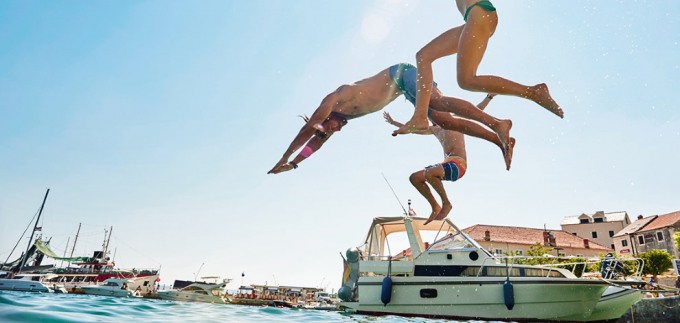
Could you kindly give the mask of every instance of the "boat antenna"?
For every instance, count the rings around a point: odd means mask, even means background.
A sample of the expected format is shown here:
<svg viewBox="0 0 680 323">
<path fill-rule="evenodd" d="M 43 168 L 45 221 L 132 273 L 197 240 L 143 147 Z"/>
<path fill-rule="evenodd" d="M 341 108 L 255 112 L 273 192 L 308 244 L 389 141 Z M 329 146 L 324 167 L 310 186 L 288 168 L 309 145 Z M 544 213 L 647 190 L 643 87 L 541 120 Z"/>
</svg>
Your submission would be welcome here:
<svg viewBox="0 0 680 323">
<path fill-rule="evenodd" d="M 384 173 L 381 173 L 381 174 L 392 192 L 394 195 L 403 211 L 404 216 L 408 216 L 408 213 L 399 199 L 397 195 L 393 189 L 389 182 L 385 176 Z"/>
<path fill-rule="evenodd" d="M 205 263 L 202 263 L 198 270 L 194 275 L 194 281 L 197 281 L 198 273 L 199 275 L 200 271 L 202 268 L 204 264 Z"/>
</svg>

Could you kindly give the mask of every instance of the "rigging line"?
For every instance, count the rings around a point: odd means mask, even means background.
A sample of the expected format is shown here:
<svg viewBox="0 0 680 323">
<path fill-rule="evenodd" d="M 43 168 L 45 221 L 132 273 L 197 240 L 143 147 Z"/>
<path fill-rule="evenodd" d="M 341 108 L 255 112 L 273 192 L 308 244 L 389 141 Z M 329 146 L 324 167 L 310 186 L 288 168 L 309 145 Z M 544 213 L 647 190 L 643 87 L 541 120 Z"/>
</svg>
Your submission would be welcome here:
<svg viewBox="0 0 680 323">
<path fill-rule="evenodd" d="M 122 240 L 123 239 L 119 240 L 116 238 L 118 237 L 114 238 L 114 241 L 118 243 L 122 243 L 140 255 L 144 256 L 146 258 L 159 264 L 161 264 L 161 262 L 160 262 L 155 259 L 154 259 L 146 254 L 143 253 L 133 247 L 129 244 Z"/>
<path fill-rule="evenodd" d="M 381 173 L 381 174 L 389 187 L 394 195 L 403 211 L 403 213 L 406 217 L 408 214 L 406 210 L 395 192 L 387 179 L 384 174 L 385 173 Z"/>
<path fill-rule="evenodd" d="M 31 224 L 38 214 L 39 212 L 39 210 L 36 211 L 36 212 L 29 223 L 19 239 L 12 250 L 10 252 L 7 258 L 3 264 L 7 263 L 9 259 L 15 250 L 16 248 L 23 238 L 26 232 L 31 225 Z"/>
</svg>

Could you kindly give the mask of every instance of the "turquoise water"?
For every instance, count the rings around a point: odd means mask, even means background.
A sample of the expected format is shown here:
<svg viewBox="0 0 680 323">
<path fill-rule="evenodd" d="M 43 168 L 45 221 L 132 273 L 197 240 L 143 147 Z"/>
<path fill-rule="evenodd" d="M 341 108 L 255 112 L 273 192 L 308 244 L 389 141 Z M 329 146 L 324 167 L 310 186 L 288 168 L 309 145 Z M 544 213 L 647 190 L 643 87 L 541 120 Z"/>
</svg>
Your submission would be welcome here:
<svg viewBox="0 0 680 323">
<path fill-rule="evenodd" d="M 0 291 L 0 322 L 39 322 L 43 323 L 54 322 L 213 322 L 452 322 L 452 321 L 386 316 L 377 317 L 360 315 L 351 315 L 340 312 L 267 307 L 199 303 L 181 302 L 136 298 L 118 298 L 99 296 L 72 294 L 53 294 Z"/>
</svg>

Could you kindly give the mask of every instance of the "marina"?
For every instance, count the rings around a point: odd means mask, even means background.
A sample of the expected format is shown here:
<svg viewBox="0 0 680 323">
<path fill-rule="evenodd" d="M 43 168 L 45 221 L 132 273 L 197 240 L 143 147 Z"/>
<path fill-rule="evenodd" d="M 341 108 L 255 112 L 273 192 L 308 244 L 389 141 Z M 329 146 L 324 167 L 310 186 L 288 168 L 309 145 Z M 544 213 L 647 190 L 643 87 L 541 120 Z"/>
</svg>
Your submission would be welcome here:
<svg viewBox="0 0 680 323">
<path fill-rule="evenodd" d="M 674 94 L 680 86 L 680 1 L 513 0 L 205 1 L 44 1 L 0 0 L 0 263 L 0 323 L 180 322 L 517 323 L 680 323 L 680 111 Z"/>
<path fill-rule="evenodd" d="M 545 257 L 505 256 L 490 253 L 449 219 L 431 221 L 427 219 L 409 215 L 374 218 L 363 243 L 357 248 L 349 248 L 343 256 L 343 280 L 337 294 L 329 294 L 323 288 L 261 284 L 243 285 L 230 292 L 228 286 L 234 279 L 217 276 L 197 276 L 204 264 L 198 269 L 194 280 L 175 280 L 170 289 L 159 289 L 160 271 L 142 269 L 124 270 L 117 268 L 107 252 L 112 230 L 107 231 L 102 251 L 95 251 L 92 257 L 58 256 L 40 234 L 34 239 L 41 213 L 39 211 L 26 251 L 15 261 L 3 263 L 0 268 L 6 270 L 0 279 L 0 291 L 19 292 L 77 294 L 118 298 L 135 298 L 163 301 L 218 304 L 338 312 L 348 315 L 397 316 L 455 320 L 556 322 L 588 322 L 615 321 L 627 314 L 645 296 L 647 282 L 642 278 L 644 263 L 643 259 L 615 257 L 610 253 L 600 259 L 563 259 L 550 256 L 545 263 Z M 43 264 L 44 258 L 69 261 L 68 267 Z M 48 190 L 41 206 L 41 211 L 49 194 Z M 549 244 L 551 234 L 545 236 Z"/>
</svg>

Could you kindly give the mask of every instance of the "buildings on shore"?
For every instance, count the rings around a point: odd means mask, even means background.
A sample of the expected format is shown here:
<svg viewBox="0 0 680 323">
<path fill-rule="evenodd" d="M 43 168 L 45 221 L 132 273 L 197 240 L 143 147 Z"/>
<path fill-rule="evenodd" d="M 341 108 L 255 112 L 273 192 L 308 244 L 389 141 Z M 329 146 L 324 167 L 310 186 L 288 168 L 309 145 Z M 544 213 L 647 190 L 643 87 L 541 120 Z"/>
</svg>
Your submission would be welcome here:
<svg viewBox="0 0 680 323">
<path fill-rule="evenodd" d="M 667 250 L 672 257 L 680 259 L 680 253 L 675 242 L 675 234 L 680 232 L 680 211 L 659 215 L 654 215 L 646 217 L 639 215 L 636 221 L 632 222 L 627 212 L 623 211 L 611 212 L 598 211 L 592 214 L 584 214 L 564 217 L 561 222 L 561 230 L 477 224 L 463 230 L 486 249 L 496 254 L 504 254 L 525 255 L 530 248 L 537 243 L 553 250 L 555 256 L 568 256 L 591 257 L 612 252 L 626 256 L 636 256 L 641 253 L 656 249 Z"/>
</svg>

